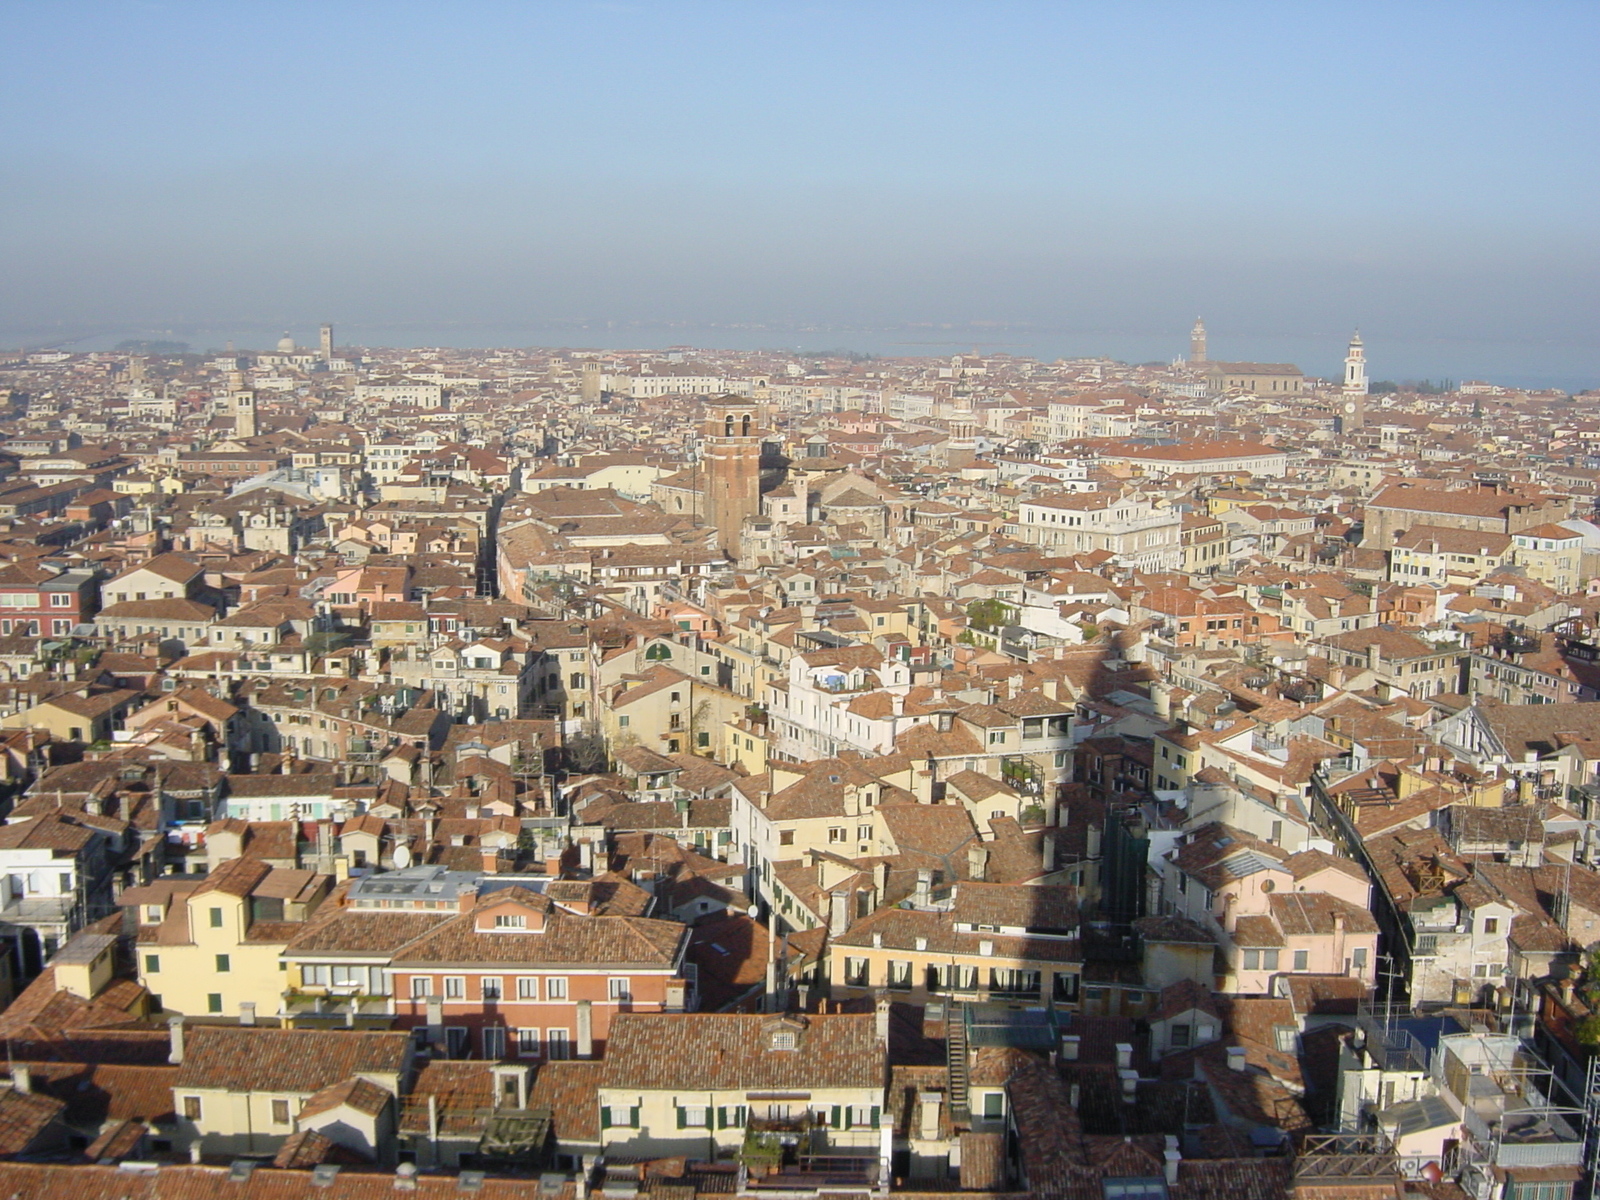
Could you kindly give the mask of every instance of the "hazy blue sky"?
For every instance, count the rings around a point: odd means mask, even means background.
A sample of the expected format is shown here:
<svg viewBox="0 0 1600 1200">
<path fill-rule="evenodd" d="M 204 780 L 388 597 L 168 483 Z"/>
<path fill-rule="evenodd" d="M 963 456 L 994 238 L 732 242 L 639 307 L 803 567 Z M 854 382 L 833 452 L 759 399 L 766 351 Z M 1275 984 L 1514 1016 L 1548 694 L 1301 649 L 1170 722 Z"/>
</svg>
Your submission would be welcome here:
<svg viewBox="0 0 1600 1200">
<path fill-rule="evenodd" d="M 618 2 L 432 3 L 22 2 L 0 2 L 10 54 L 0 81 L 1 328 L 88 324 L 466 321 L 498 324 L 574 318 L 866 322 L 999 320 L 1134 333 L 1186 327 L 1196 312 L 1238 339 L 1366 330 L 1370 340 L 1455 336 L 1593 348 L 1600 311 L 1600 82 L 1600 5 L 1547 3 L 900 3 Z"/>
</svg>

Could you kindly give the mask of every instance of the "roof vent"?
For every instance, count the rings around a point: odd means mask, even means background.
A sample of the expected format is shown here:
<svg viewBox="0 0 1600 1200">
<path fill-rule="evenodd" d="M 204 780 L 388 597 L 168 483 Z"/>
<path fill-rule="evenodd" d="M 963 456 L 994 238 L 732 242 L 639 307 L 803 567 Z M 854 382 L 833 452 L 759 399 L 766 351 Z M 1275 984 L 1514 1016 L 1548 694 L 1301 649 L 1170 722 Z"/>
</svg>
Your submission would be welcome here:
<svg viewBox="0 0 1600 1200">
<path fill-rule="evenodd" d="M 235 1159 L 229 1165 L 228 1178 L 230 1182 L 241 1183 L 248 1182 L 257 1165 L 254 1161 L 246 1159 Z"/>
<path fill-rule="evenodd" d="M 339 1165 L 327 1164 L 320 1164 L 313 1168 L 311 1175 L 311 1185 L 317 1187 L 329 1187 L 335 1182 L 340 1170 Z"/>
<path fill-rule="evenodd" d="M 476 1193 L 481 1190 L 485 1181 L 486 1173 L 480 1170 L 461 1171 L 457 1179 L 459 1191 Z"/>
</svg>

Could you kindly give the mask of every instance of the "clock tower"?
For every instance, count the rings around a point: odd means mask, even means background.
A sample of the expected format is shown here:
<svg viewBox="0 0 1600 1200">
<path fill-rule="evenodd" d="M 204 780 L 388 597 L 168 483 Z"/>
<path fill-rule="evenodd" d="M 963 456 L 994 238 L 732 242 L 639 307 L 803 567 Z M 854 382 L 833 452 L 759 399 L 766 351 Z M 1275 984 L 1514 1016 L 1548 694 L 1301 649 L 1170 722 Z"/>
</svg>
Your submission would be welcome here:
<svg viewBox="0 0 1600 1200">
<path fill-rule="evenodd" d="M 1368 385 L 1363 343 L 1358 330 L 1350 340 L 1346 356 L 1341 408 L 1343 431 L 1347 432 L 1364 427 L 1366 398 L 1368 394 Z"/>
</svg>

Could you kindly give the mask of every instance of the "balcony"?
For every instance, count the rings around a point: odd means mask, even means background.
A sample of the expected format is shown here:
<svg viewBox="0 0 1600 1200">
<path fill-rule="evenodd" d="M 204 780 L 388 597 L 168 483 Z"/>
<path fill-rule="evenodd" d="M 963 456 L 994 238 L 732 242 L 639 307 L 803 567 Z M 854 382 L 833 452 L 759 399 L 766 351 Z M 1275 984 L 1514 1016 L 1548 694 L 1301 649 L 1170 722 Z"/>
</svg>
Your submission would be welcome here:
<svg viewBox="0 0 1600 1200">
<path fill-rule="evenodd" d="M 366 995 L 342 988 L 330 988 L 319 992 L 286 992 L 278 1015 L 289 1025 L 297 1027 L 320 1027 L 340 1024 L 351 1025 L 359 1023 L 371 1029 L 376 1024 L 386 1027 L 393 1019 L 391 997 Z"/>
</svg>

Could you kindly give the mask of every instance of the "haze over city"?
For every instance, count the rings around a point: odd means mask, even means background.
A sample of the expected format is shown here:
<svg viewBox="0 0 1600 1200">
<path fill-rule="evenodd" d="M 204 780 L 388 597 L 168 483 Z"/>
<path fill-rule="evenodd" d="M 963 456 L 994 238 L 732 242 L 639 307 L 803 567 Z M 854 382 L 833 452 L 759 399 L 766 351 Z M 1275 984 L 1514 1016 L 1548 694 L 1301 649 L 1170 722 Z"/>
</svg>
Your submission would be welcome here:
<svg viewBox="0 0 1600 1200">
<path fill-rule="evenodd" d="M 983 343 L 1025 354 L 1173 358 L 1196 312 L 1235 358 L 1288 359 L 1336 375 L 1344 338 L 1358 325 L 1394 377 L 1481 376 L 1574 390 L 1600 382 L 1596 338 L 1598 86 L 1589 63 L 1600 13 L 1590 4 L 1226 5 L 552 3 L 548 4 L 8 5 L 13 43 L 38 48 L 0 79 L 0 126 L 6 139 L 0 344 L 105 343 L 168 329 L 259 337 L 335 317 L 356 342 L 483 345 L 498 339 L 596 345 L 844 346 L 881 353 L 942 353 Z M 947 345 L 914 330 L 951 325 Z"/>
</svg>

